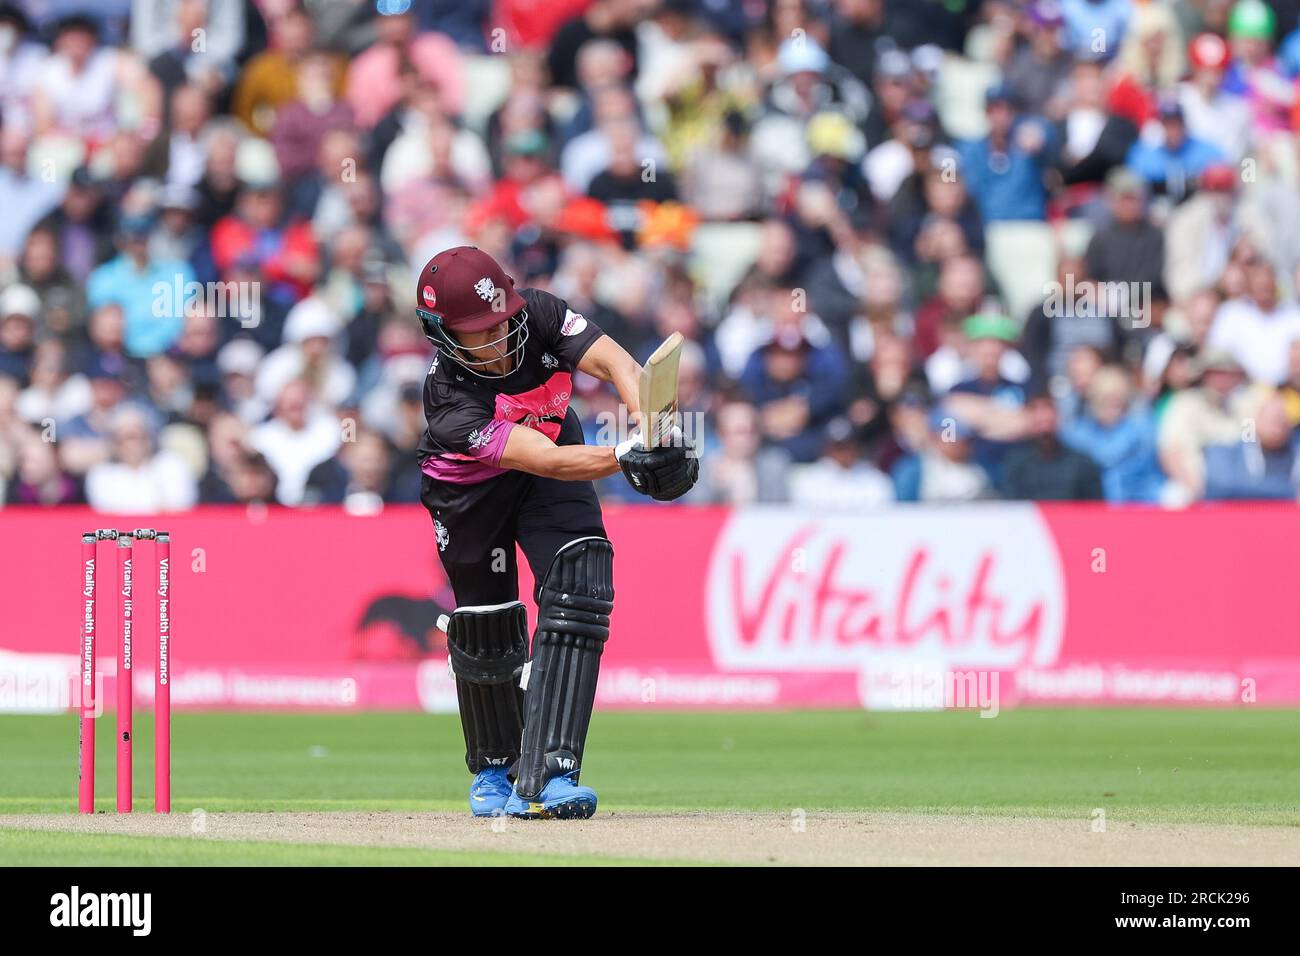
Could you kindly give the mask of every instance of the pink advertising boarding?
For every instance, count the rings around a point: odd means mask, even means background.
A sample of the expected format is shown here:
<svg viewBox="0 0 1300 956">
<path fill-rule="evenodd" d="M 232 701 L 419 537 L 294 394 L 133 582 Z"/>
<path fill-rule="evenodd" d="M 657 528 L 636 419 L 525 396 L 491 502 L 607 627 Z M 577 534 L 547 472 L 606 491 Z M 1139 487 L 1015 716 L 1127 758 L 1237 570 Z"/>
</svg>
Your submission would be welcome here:
<svg viewBox="0 0 1300 956">
<path fill-rule="evenodd" d="M 1300 705 L 1300 588 L 1296 584 L 1300 511 L 1290 504 L 1208 507 L 1175 513 L 1078 505 L 993 504 L 961 509 L 901 508 L 884 512 L 834 515 L 776 508 L 747 510 L 610 507 L 605 519 L 616 549 L 616 605 L 598 693 L 602 706 L 616 708 L 894 708 L 1033 704 Z M 430 520 L 419 507 L 399 507 L 365 518 L 327 509 L 299 512 L 209 508 L 169 518 L 176 638 L 166 683 L 158 682 L 153 622 L 136 619 L 133 662 L 137 708 L 149 708 L 160 689 L 180 709 L 455 709 L 437 617 L 452 608 Z M 105 523 L 87 511 L 6 509 L 0 517 L 18 546 L 0 552 L 0 573 L 11 596 L 0 642 L 0 712 L 48 712 L 75 707 L 85 668 L 80 632 L 84 611 L 69 586 L 85 577 L 77 548 L 80 531 Z M 117 626 L 101 609 L 96 700 L 115 700 Z M 117 561 L 95 568 L 100 599 L 121 589 Z M 157 587 L 157 569 L 136 563 L 134 591 Z"/>
</svg>

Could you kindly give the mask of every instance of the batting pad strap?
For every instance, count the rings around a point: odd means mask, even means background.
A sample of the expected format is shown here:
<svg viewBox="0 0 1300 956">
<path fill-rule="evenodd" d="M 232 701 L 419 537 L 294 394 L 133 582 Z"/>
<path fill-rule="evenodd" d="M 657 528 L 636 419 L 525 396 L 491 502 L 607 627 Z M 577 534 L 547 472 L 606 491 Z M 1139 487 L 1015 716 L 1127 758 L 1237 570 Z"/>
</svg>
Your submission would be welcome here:
<svg viewBox="0 0 1300 956">
<path fill-rule="evenodd" d="M 451 616 L 447 627 L 449 662 L 454 676 L 473 684 L 488 685 L 512 682 L 518 677 L 527 657 L 527 612 L 522 602 L 516 601 L 500 605 L 458 608 Z"/>
<path fill-rule="evenodd" d="M 538 595 L 538 631 L 593 637 L 603 641 L 609 637 L 609 616 L 613 609 L 612 545 L 606 538 L 586 537 L 569 542 L 561 548 L 552 561 Z"/>
<path fill-rule="evenodd" d="M 548 598 L 539 611 L 538 630 L 545 632 L 556 632 L 595 638 L 604 641 L 609 637 L 609 616 L 613 607 L 613 601 L 564 591 L 551 595 L 544 590 L 544 597 Z"/>
</svg>

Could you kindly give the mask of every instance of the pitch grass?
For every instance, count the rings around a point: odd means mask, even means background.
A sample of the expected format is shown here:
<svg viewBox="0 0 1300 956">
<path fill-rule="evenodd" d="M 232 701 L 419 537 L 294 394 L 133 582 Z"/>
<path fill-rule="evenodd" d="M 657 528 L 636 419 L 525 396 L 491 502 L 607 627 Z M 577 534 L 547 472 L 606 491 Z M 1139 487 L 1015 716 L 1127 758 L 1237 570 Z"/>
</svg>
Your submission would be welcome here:
<svg viewBox="0 0 1300 956">
<path fill-rule="evenodd" d="M 629 810 L 863 810 L 1084 817 L 1100 806 L 1113 821 L 1300 826 L 1300 713 L 1294 711 L 1161 709 L 1157 710 L 1014 710 L 986 720 L 971 712 L 905 713 L 832 712 L 691 714 L 675 713 L 597 714 L 589 741 L 584 781 L 599 789 L 602 808 Z M 458 720 L 450 715 L 180 713 L 174 716 L 173 810 L 459 810 L 468 784 Z M 252 845 L 170 847 L 164 839 L 30 833 L 0 831 L 0 864 L 71 854 L 86 863 L 86 853 L 118 862 L 359 862 L 436 863 L 443 854 L 414 850 Z M 76 722 L 69 717 L 0 717 L 0 830 L 6 813 L 74 812 L 76 793 Z M 149 810 L 152 799 L 152 730 L 146 715 L 137 715 L 136 809 Z M 114 750 L 111 718 L 101 720 L 97 739 L 99 810 L 112 811 Z M 472 858 L 455 853 L 454 862 L 550 862 L 540 859 Z"/>
</svg>

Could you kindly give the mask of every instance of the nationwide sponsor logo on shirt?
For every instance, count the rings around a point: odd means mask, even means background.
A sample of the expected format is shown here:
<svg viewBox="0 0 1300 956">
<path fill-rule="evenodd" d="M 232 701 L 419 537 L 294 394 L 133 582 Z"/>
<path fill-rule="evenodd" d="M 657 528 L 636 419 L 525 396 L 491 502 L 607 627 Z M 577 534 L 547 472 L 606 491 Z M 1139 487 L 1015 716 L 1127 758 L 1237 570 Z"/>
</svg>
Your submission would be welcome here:
<svg viewBox="0 0 1300 956">
<path fill-rule="evenodd" d="M 553 441 L 557 438 L 568 407 L 572 392 L 572 381 L 570 373 L 557 371 L 543 384 L 526 392 L 512 395 L 503 393 L 496 395 L 495 418 L 539 431 Z"/>
<path fill-rule="evenodd" d="M 471 449 L 479 449 L 486 445 L 491 439 L 500 422 L 494 419 L 482 428 L 471 431 L 468 437 L 468 444 Z"/>
</svg>

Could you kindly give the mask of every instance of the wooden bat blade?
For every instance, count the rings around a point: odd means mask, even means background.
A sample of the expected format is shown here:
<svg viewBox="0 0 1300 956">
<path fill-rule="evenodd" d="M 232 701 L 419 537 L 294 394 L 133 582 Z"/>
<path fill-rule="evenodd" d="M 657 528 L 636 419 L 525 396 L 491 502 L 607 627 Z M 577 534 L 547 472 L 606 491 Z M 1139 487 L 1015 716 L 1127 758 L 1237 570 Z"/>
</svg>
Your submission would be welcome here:
<svg viewBox="0 0 1300 956">
<path fill-rule="evenodd" d="M 665 434 L 672 429 L 677 409 L 678 371 L 683 338 L 680 332 L 674 332 L 654 351 L 643 368 L 640 381 L 641 422 L 645 448 L 657 447 Z"/>
</svg>

